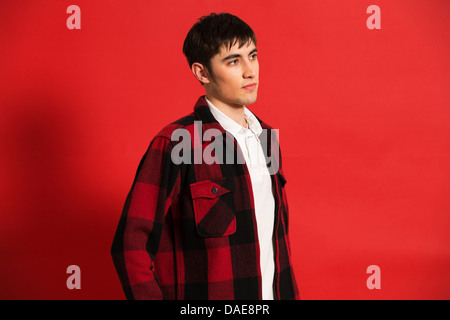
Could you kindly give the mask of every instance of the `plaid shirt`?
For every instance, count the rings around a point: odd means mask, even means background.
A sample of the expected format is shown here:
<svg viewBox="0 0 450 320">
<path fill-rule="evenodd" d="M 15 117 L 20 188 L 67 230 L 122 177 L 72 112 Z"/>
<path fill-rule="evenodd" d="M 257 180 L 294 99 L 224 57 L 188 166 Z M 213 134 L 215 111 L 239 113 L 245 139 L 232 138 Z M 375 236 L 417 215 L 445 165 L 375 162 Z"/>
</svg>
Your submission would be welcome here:
<svg viewBox="0 0 450 320">
<path fill-rule="evenodd" d="M 230 150 L 229 146 L 224 147 L 225 152 L 233 152 L 234 162 L 206 164 L 186 163 L 174 164 L 171 155 L 178 142 L 170 140 L 175 129 L 186 129 L 194 138 L 194 131 L 200 129 L 204 132 L 208 129 L 215 128 L 226 138 L 227 133 L 212 115 L 203 95 L 198 100 L 192 113 L 163 128 L 152 140 L 140 163 L 132 186 L 125 203 L 111 249 L 112 257 L 127 299 L 224 299 L 262 299 L 259 248 L 253 197 L 250 175 L 236 140 Z M 278 171 L 271 175 L 275 206 L 275 219 L 273 243 L 275 260 L 274 299 L 299 299 L 299 294 L 292 267 L 288 231 L 288 206 L 280 153 L 271 153 L 271 161 L 278 163 Z M 267 135 L 260 135 L 261 144 L 269 149 L 277 138 L 269 126 L 257 118 L 263 129 L 267 129 Z M 212 141 L 202 141 L 201 153 Z M 195 152 L 192 138 L 191 155 Z M 201 120 L 201 127 L 193 122 Z"/>
</svg>

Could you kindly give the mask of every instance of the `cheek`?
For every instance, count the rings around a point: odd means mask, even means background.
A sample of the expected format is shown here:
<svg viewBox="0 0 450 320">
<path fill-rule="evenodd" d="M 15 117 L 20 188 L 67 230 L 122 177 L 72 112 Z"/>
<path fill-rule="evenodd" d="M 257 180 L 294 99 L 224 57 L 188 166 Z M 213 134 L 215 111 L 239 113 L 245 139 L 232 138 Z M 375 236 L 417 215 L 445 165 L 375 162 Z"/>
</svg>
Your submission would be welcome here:
<svg viewBox="0 0 450 320">
<path fill-rule="evenodd" d="M 236 90 L 240 88 L 241 82 L 239 78 L 239 74 L 236 72 L 227 72 L 216 76 L 216 80 L 219 87 L 222 92 L 231 92 Z"/>
</svg>

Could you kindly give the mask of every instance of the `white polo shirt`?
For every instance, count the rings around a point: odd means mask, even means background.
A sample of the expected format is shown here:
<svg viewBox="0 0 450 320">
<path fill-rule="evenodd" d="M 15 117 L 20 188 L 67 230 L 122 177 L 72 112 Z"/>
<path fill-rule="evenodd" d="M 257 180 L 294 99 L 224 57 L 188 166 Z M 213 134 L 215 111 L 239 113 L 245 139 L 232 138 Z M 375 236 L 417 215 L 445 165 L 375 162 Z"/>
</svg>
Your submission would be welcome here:
<svg viewBox="0 0 450 320">
<path fill-rule="evenodd" d="M 265 160 L 264 152 L 258 138 L 262 131 L 262 127 L 252 112 L 244 106 L 244 115 L 249 127 L 245 128 L 230 118 L 217 108 L 206 98 L 207 102 L 212 114 L 224 129 L 232 134 L 237 141 L 243 153 L 250 176 L 252 185 L 257 226 L 258 237 L 260 248 L 260 261 L 262 281 L 262 298 L 265 300 L 273 300 L 274 260 L 273 244 L 272 240 L 274 227 L 275 206 L 275 202 L 272 190 L 272 182 Z"/>
</svg>

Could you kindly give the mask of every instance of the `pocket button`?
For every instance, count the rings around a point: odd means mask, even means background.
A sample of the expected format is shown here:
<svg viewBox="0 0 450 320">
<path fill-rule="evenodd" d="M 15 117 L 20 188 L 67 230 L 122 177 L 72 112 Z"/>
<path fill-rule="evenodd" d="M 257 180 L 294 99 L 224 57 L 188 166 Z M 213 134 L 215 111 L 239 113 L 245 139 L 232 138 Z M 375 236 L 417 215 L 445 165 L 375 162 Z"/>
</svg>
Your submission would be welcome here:
<svg viewBox="0 0 450 320">
<path fill-rule="evenodd" d="M 215 194 L 218 192 L 218 189 L 214 186 L 211 190 L 212 193 Z"/>
</svg>

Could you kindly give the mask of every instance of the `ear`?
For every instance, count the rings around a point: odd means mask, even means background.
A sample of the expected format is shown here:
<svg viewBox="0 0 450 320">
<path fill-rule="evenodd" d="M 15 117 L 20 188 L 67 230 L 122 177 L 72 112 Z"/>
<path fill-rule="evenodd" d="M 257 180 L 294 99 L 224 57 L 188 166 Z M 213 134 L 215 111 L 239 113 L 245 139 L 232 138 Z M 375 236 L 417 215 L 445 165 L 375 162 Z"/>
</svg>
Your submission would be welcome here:
<svg viewBox="0 0 450 320">
<path fill-rule="evenodd" d="M 197 62 L 195 62 L 194 64 L 193 62 L 191 69 L 194 75 L 201 83 L 205 84 L 210 82 L 210 76 L 208 71 L 206 67 L 203 65 Z"/>
</svg>

